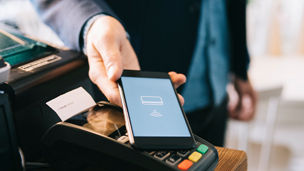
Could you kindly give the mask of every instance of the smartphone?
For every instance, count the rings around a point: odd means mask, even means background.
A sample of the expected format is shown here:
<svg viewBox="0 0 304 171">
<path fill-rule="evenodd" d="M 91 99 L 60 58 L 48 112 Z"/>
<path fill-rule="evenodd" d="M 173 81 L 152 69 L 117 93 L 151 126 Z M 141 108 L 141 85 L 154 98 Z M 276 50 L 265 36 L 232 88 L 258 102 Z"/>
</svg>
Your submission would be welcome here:
<svg viewBox="0 0 304 171">
<path fill-rule="evenodd" d="M 180 103 L 175 89 L 168 73 L 135 71 L 129 70 L 124 70 L 122 76 L 118 81 L 118 85 L 121 97 L 128 135 L 130 143 L 135 147 L 141 149 L 189 149 L 194 147 L 195 143 L 192 132 L 182 107 Z"/>
</svg>

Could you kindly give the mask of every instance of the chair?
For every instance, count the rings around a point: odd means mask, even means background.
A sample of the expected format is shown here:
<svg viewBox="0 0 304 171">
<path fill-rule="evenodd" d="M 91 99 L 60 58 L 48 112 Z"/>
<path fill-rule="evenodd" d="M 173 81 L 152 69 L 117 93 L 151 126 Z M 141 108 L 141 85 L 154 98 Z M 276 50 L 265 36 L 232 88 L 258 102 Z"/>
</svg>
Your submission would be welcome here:
<svg viewBox="0 0 304 171">
<path fill-rule="evenodd" d="M 283 87 L 281 86 L 260 90 L 257 91 L 258 95 L 258 101 L 256 115 L 254 119 L 250 122 L 243 122 L 234 120 L 230 120 L 228 125 L 227 134 L 227 146 L 228 146 L 246 151 L 248 151 L 248 146 L 249 142 L 257 142 L 261 144 L 261 148 L 258 165 L 258 170 L 263 171 L 268 170 L 268 165 L 270 157 L 273 140 L 273 136 L 276 125 L 277 117 L 277 112 Z"/>
</svg>

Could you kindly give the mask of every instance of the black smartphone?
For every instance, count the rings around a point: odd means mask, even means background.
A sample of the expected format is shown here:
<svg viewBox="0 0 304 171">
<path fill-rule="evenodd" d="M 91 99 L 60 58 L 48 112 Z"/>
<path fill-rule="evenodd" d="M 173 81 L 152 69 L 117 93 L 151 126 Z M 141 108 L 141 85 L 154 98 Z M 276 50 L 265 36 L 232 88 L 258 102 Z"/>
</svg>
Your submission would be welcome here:
<svg viewBox="0 0 304 171">
<path fill-rule="evenodd" d="M 122 101 L 124 114 L 130 143 L 135 147 L 141 149 L 189 149 L 194 147 L 195 143 L 192 132 L 182 107 L 180 103 L 175 89 L 168 73 L 135 71 L 129 70 L 124 70 L 122 76 L 118 81 L 118 85 Z"/>
</svg>

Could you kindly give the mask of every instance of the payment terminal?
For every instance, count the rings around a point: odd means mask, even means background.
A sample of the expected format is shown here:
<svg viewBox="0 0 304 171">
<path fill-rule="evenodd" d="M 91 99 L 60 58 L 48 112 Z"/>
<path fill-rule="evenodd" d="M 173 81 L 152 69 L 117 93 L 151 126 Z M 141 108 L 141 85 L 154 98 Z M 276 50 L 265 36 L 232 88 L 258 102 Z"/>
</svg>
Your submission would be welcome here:
<svg viewBox="0 0 304 171">
<path fill-rule="evenodd" d="M 48 161 L 54 169 L 67 170 L 94 170 L 96 169 L 109 170 L 187 170 L 191 171 L 198 170 L 214 170 L 218 161 L 218 154 L 214 146 L 198 136 L 195 136 L 196 146 L 189 150 L 181 150 L 177 149 L 173 150 L 152 150 L 148 151 L 135 149 L 130 145 L 121 108 L 112 104 L 105 102 L 99 102 L 93 107 L 86 111 L 71 118 L 64 122 L 59 122 L 51 127 L 45 134 L 42 139 L 45 155 Z"/>
</svg>

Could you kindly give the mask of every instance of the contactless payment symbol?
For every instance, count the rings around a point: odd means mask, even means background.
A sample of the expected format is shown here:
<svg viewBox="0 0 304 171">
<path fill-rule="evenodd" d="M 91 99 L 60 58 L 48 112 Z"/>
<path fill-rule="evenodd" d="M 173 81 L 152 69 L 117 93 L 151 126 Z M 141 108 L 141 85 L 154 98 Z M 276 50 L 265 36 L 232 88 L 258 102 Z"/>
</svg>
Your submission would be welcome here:
<svg viewBox="0 0 304 171">
<path fill-rule="evenodd" d="M 150 114 L 151 116 L 155 117 L 159 118 L 157 117 L 162 117 L 163 115 L 155 110 L 153 110 Z"/>
<path fill-rule="evenodd" d="M 164 104 L 161 96 L 140 96 L 141 101 L 143 105 L 162 105 Z"/>
</svg>

